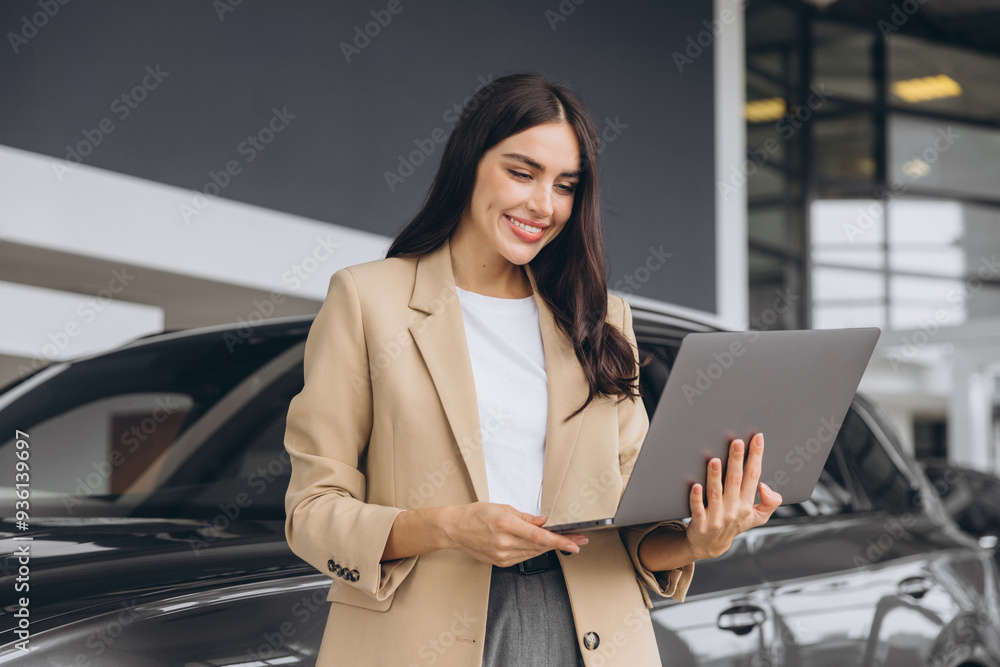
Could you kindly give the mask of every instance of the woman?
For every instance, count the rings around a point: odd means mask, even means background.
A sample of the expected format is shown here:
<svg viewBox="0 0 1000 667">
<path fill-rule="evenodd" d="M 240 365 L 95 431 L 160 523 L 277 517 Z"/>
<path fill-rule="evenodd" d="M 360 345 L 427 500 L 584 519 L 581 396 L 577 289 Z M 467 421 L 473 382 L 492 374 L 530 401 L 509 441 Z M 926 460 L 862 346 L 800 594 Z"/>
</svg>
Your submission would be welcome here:
<svg viewBox="0 0 1000 667">
<path fill-rule="evenodd" d="M 692 519 L 561 535 L 544 530 L 543 525 L 612 516 L 650 423 L 638 394 L 638 358 L 628 302 L 607 293 L 596 174 L 597 133 L 576 95 L 531 73 L 500 77 L 482 90 L 452 131 L 425 206 L 394 240 L 385 258 L 338 270 L 306 340 L 304 388 L 289 406 L 285 444 L 293 465 L 286 501 L 286 538 L 294 553 L 332 577 L 330 612 L 317 665 L 660 665 L 645 586 L 683 602 L 697 559 L 721 555 L 739 532 L 767 521 L 781 496 L 760 484 L 761 504 L 753 505 L 763 447 L 760 434 L 751 441 L 743 479 L 743 442 L 733 441 L 724 485 L 718 458 L 707 465 L 707 508 L 699 483 L 691 488 Z"/>
</svg>

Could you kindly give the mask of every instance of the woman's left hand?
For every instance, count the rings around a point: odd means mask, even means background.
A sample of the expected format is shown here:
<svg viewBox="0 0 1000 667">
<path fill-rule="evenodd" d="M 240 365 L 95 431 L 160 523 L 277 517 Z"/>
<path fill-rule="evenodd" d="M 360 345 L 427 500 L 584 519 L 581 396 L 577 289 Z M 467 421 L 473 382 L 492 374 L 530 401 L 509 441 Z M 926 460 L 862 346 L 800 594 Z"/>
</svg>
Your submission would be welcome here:
<svg viewBox="0 0 1000 667">
<path fill-rule="evenodd" d="M 702 500 L 702 484 L 693 485 L 690 498 L 691 518 L 686 530 L 687 540 L 694 556 L 699 559 L 716 557 L 727 551 L 735 537 L 740 533 L 766 522 L 781 503 L 782 497 L 765 484 L 760 482 L 761 503 L 754 505 L 754 499 L 760 475 L 764 445 L 763 434 L 757 433 L 751 440 L 747 459 L 746 476 L 743 475 L 743 440 L 735 440 L 731 443 L 724 488 L 722 480 L 721 461 L 715 457 L 709 462 L 707 480 L 707 508 Z"/>
</svg>

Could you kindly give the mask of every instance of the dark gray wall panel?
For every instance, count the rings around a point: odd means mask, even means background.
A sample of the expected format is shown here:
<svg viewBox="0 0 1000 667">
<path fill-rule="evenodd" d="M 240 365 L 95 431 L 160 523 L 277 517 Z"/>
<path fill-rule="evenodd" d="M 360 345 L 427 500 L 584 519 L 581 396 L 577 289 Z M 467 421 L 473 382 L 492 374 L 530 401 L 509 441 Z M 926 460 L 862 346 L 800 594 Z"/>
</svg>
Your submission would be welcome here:
<svg viewBox="0 0 1000 667">
<path fill-rule="evenodd" d="M 426 194 L 443 144 L 399 186 L 390 190 L 384 172 L 398 169 L 399 157 L 451 130 L 455 116 L 445 114 L 485 81 L 526 68 L 577 86 L 600 128 L 617 124 L 602 154 L 602 188 L 611 287 L 628 290 L 621 279 L 647 263 L 651 246 L 672 254 L 635 293 L 713 312 L 716 308 L 712 55 L 709 49 L 679 73 L 670 54 L 683 50 L 711 18 L 711 0 L 630 3 L 513 0 L 492 2 L 400 0 L 401 11 L 348 64 L 340 46 L 387 6 L 388 2 L 243 2 L 219 16 L 224 0 L 157 2 L 95 1 L 64 4 L 33 35 L 23 21 L 41 11 L 39 3 L 16 0 L 0 3 L 0 23 L 5 37 L 0 58 L 0 143 L 65 159 L 68 146 L 95 143 L 103 120 L 106 130 L 84 164 L 200 191 L 233 160 L 241 170 L 220 190 L 223 197 L 390 236 L 416 211 Z M 295 116 L 260 152 L 243 143 L 270 123 L 275 108 Z M 131 109 L 119 98 L 144 82 L 146 98 Z M 552 28 L 551 16 L 562 7 L 576 9 Z M 158 83 L 146 67 L 168 73 Z"/>
</svg>

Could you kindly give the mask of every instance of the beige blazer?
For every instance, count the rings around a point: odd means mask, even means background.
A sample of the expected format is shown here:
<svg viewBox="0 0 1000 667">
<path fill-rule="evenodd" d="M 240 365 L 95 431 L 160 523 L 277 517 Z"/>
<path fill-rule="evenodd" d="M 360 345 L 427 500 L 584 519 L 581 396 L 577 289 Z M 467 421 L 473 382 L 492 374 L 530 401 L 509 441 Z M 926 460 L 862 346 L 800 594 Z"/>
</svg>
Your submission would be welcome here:
<svg viewBox="0 0 1000 667">
<path fill-rule="evenodd" d="M 328 295 L 308 334 L 304 355 L 305 388 L 290 402 L 284 444 L 291 458 L 291 478 L 285 499 L 287 540 L 293 552 L 331 578 L 330 610 L 317 665 L 388 666 L 431 665 L 465 667 L 481 664 L 492 566 L 450 549 L 379 563 L 394 516 L 405 509 L 489 501 L 474 379 L 447 241 L 438 249 L 419 258 L 388 258 L 343 268 L 331 276 Z M 600 396 L 570 422 L 561 420 L 585 400 L 588 384 L 572 346 L 541 299 L 530 266 L 525 266 L 538 305 L 548 384 L 548 409 L 541 509 L 551 524 L 612 516 L 650 423 L 642 404 Z M 643 583 L 661 595 L 683 601 L 695 566 L 655 574 L 639 565 L 637 543 L 659 523 L 628 528 L 593 531 L 579 554 L 560 557 L 582 654 L 587 665 L 657 666 L 660 662 L 648 610 L 652 605 Z M 635 344 L 630 307 L 622 298 L 609 294 L 608 319 Z M 582 638 L 593 631 L 600 643 L 590 649 Z M 683 531 L 683 522 L 663 522 Z"/>
</svg>

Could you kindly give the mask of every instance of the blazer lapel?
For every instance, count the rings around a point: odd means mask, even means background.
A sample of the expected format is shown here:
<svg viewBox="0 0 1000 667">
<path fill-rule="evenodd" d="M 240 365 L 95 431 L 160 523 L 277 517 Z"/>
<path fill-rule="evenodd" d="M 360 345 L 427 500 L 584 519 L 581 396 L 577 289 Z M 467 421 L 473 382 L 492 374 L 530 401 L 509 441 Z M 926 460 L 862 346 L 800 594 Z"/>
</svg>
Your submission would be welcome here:
<svg viewBox="0 0 1000 667">
<path fill-rule="evenodd" d="M 489 501 L 489 496 L 474 380 L 463 319 L 451 264 L 450 243 L 447 239 L 440 248 L 417 258 L 414 288 L 409 307 L 425 313 L 426 317 L 408 327 L 425 362 L 443 406 L 453 435 L 462 455 L 478 501 Z M 539 294 L 530 264 L 524 266 L 539 309 L 539 321 L 546 367 L 548 397 L 541 513 L 551 516 L 577 441 L 581 423 L 592 405 L 565 424 L 563 418 L 582 404 L 588 394 L 588 384 L 571 342 L 558 327 L 552 314 Z"/>
</svg>

